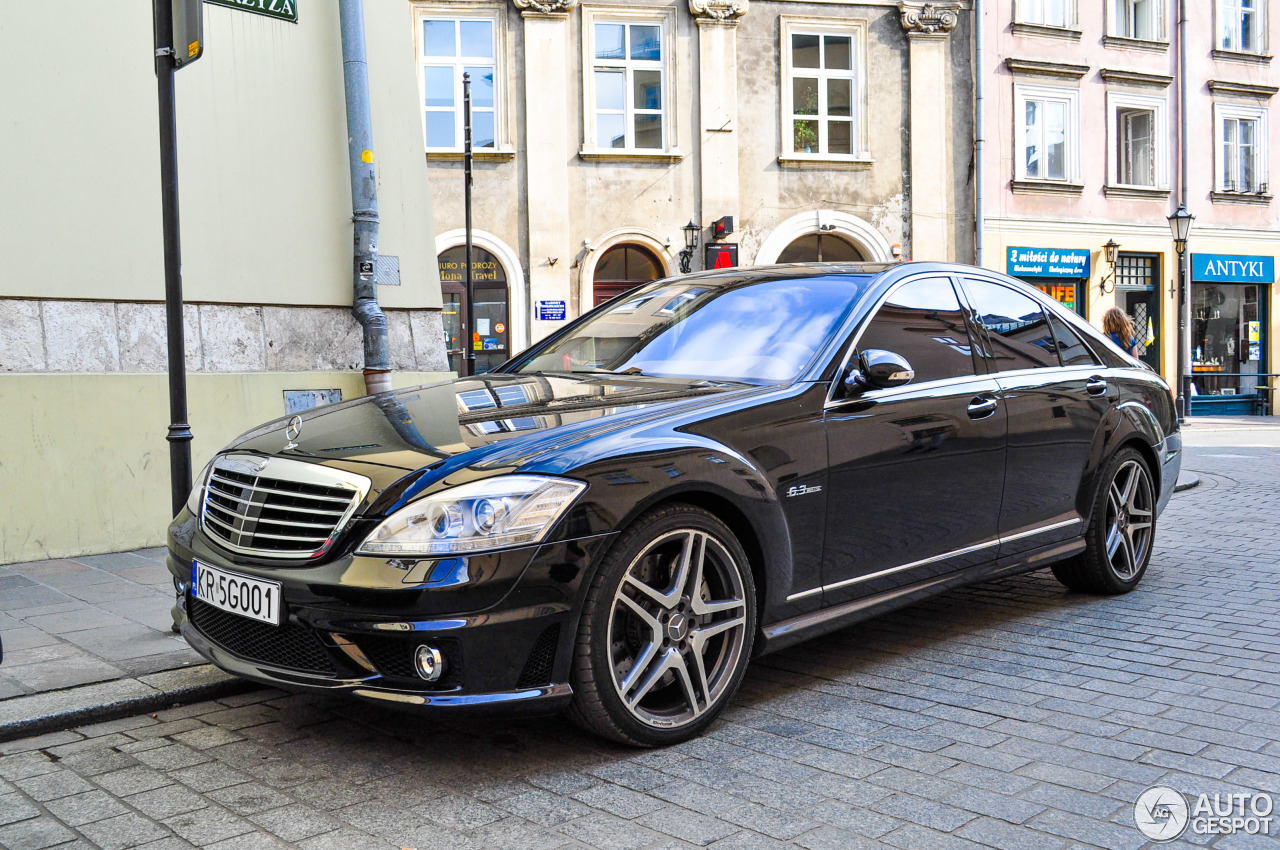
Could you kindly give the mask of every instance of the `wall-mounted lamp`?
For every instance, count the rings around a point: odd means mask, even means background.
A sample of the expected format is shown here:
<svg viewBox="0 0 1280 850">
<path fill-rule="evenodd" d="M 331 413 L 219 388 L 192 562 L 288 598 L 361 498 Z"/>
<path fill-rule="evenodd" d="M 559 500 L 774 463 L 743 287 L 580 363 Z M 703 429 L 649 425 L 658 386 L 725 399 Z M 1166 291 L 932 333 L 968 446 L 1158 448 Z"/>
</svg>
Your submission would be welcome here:
<svg viewBox="0 0 1280 850">
<path fill-rule="evenodd" d="M 895 262 L 903 262 L 903 249 L 901 243 L 894 243 L 891 247 L 891 254 L 893 257 Z"/>
<path fill-rule="evenodd" d="M 1100 280 L 1099 287 L 1100 291 L 1104 293 L 1114 292 L 1115 288 L 1116 267 L 1118 251 L 1120 244 L 1116 243 L 1114 239 L 1110 239 L 1103 247 L 1105 260 L 1109 264 L 1111 269 L 1110 274 L 1105 276 Z M 1107 285 L 1108 280 L 1111 284 L 1109 289 Z"/>
<path fill-rule="evenodd" d="M 595 248 L 589 239 L 584 239 L 582 243 L 584 250 L 588 253 L 594 252 Z"/>
<path fill-rule="evenodd" d="M 691 270 L 691 261 L 694 251 L 698 246 L 701 226 L 691 220 L 688 224 L 682 228 L 684 233 L 685 249 L 679 253 L 681 274 L 688 274 Z"/>
</svg>

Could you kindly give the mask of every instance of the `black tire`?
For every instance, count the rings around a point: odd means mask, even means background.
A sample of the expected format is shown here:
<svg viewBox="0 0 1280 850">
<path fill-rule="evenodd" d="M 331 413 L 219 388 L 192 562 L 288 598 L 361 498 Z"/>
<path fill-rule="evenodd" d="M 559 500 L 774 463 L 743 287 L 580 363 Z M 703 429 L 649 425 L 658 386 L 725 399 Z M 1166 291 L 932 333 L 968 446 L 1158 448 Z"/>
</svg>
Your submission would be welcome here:
<svg viewBox="0 0 1280 850">
<path fill-rule="evenodd" d="M 1102 484 L 1094 501 L 1086 535 L 1086 550 L 1078 555 L 1052 565 L 1051 569 L 1058 580 L 1071 590 L 1106 595 L 1127 593 L 1138 586 L 1149 564 L 1155 541 L 1157 493 L 1148 463 L 1140 452 L 1132 448 L 1124 448 L 1115 454 L 1107 464 L 1100 478 Z M 1131 494 L 1126 492 L 1131 483 L 1134 489 Z"/>
<path fill-rule="evenodd" d="M 711 513 L 691 505 L 675 504 L 657 508 L 641 516 L 621 534 L 601 563 L 587 593 L 575 644 L 570 680 L 575 694 L 567 716 L 581 727 L 609 739 L 634 746 L 658 747 L 694 738 L 709 726 L 736 692 L 750 658 L 756 625 L 755 589 L 748 557 L 731 530 Z M 699 590 L 696 602 L 689 590 L 696 583 Z"/>
</svg>

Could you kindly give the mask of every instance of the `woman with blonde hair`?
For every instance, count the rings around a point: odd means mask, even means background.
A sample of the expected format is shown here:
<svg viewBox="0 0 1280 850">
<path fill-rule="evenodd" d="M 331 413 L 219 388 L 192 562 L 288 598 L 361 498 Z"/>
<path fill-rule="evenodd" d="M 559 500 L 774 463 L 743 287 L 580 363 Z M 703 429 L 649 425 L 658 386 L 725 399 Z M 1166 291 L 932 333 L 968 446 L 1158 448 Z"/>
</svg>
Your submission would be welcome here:
<svg viewBox="0 0 1280 850">
<path fill-rule="evenodd" d="M 1131 319 L 1121 308 L 1113 306 L 1104 313 L 1102 319 L 1102 329 L 1119 348 L 1134 357 L 1139 357 L 1138 344 L 1135 328 Z"/>
</svg>

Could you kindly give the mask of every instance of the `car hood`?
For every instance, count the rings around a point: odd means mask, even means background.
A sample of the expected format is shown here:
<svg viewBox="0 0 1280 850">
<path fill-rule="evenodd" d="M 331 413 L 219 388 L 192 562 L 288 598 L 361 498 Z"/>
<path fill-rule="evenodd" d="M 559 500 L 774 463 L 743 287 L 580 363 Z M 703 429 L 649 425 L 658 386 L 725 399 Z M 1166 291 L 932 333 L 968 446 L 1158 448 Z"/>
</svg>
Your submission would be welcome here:
<svg viewBox="0 0 1280 850">
<path fill-rule="evenodd" d="M 441 470 L 489 464 L 513 469 L 577 443 L 677 409 L 708 404 L 729 395 L 759 392 L 760 387 L 686 379 L 577 374 L 506 375 L 488 374 L 369 396 L 304 412 L 297 436 L 290 441 L 285 417 L 240 436 L 229 448 L 272 456 L 289 457 L 353 471 L 373 479 L 375 492 L 426 468 Z"/>
</svg>

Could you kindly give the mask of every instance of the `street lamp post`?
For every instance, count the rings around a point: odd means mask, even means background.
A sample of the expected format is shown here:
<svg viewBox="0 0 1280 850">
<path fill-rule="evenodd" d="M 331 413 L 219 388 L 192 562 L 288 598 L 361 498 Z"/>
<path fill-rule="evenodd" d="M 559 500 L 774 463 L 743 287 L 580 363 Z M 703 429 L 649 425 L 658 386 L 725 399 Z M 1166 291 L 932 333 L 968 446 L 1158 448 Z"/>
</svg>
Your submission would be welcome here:
<svg viewBox="0 0 1280 850">
<path fill-rule="evenodd" d="M 1189 289 L 1186 266 L 1186 250 L 1189 235 L 1194 216 L 1188 212 L 1185 206 L 1180 204 L 1178 208 L 1168 219 L 1178 257 L 1179 307 L 1178 374 L 1178 393 L 1176 405 L 1179 422 L 1183 421 L 1190 412 L 1190 316 Z"/>
</svg>

